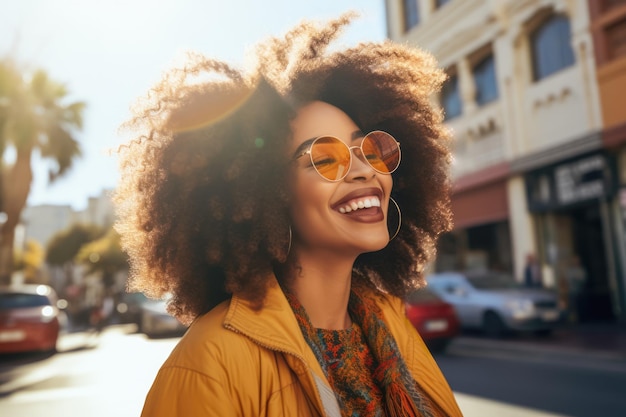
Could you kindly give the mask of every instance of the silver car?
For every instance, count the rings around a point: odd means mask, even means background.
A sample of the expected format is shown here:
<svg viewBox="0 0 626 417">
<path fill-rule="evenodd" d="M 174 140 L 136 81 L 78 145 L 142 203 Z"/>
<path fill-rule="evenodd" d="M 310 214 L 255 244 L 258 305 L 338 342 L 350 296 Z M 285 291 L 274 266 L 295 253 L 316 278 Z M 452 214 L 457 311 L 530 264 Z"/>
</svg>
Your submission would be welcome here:
<svg viewBox="0 0 626 417">
<path fill-rule="evenodd" d="M 139 331 L 143 333 L 150 338 L 173 336 L 180 336 L 185 333 L 187 327 L 167 312 L 167 300 L 149 300 L 141 304 L 141 318 Z"/>
<path fill-rule="evenodd" d="M 463 328 L 481 329 L 488 335 L 494 337 L 500 337 L 512 331 L 530 331 L 540 335 L 549 335 L 552 331 L 561 321 L 563 313 L 559 307 L 558 298 L 555 292 L 543 289 L 527 288 L 520 285 L 508 274 L 493 272 L 471 273 L 445 272 L 430 275 L 427 279 L 429 287 L 440 295 L 444 300 L 453 305 Z"/>
</svg>

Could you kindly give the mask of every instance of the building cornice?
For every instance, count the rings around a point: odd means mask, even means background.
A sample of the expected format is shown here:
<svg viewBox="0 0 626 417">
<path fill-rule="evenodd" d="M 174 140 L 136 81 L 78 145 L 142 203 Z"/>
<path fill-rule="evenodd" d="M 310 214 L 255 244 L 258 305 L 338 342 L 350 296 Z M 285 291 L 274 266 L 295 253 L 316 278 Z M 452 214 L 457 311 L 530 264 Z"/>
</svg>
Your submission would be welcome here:
<svg viewBox="0 0 626 417">
<path fill-rule="evenodd" d="M 548 166 L 555 163 L 603 148 L 601 132 L 596 131 L 551 148 L 523 156 L 510 162 L 511 173 L 519 174 Z"/>
<path fill-rule="evenodd" d="M 602 134 L 602 140 L 605 147 L 610 148 L 616 148 L 622 145 L 626 144 L 626 123 L 622 123 L 622 124 L 605 129 Z"/>
<path fill-rule="evenodd" d="M 510 167 L 508 162 L 503 162 L 469 174 L 466 174 L 454 180 L 452 191 L 453 194 L 456 194 L 468 191 L 472 189 L 506 179 L 510 176 Z"/>
<path fill-rule="evenodd" d="M 450 29 L 457 28 L 459 23 L 463 21 L 468 15 L 476 13 L 477 9 L 488 10 L 488 3 L 484 0 L 464 0 L 447 4 L 445 8 L 435 11 L 426 22 L 421 23 L 410 31 L 403 35 L 402 40 L 421 45 L 427 45 L 429 50 L 439 57 L 443 56 L 442 49 L 449 50 L 450 48 L 449 44 L 462 46 L 466 44 L 468 39 L 473 39 L 473 36 L 479 35 L 485 28 L 484 22 L 477 22 L 470 27 L 460 32 L 451 31 Z M 491 13 L 485 13 L 485 20 L 490 20 Z"/>
<path fill-rule="evenodd" d="M 603 144 L 603 136 L 605 145 L 617 146 L 626 142 L 626 124 L 603 132 L 597 131 L 558 146 L 508 161 L 504 161 L 481 170 L 464 175 L 454 180 L 452 192 L 456 194 L 506 179 L 512 176 L 524 173 L 551 165 L 567 159 L 605 148 Z"/>
</svg>

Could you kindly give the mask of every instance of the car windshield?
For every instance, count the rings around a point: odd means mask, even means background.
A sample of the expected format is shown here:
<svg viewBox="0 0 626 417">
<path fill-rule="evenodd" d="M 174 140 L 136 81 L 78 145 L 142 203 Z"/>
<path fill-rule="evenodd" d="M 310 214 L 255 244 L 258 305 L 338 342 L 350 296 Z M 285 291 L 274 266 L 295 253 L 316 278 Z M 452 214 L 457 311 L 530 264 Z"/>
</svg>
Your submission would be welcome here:
<svg viewBox="0 0 626 417">
<path fill-rule="evenodd" d="M 484 274 L 468 275 L 467 278 L 471 285 L 478 289 L 504 289 L 519 288 L 520 284 L 515 281 L 511 275 L 500 273 L 492 273 L 488 274 Z"/>
<path fill-rule="evenodd" d="M 4 293 L 0 295 L 0 310 L 4 310 L 20 308 L 26 308 L 46 306 L 50 306 L 50 301 L 46 296 L 34 294 L 18 293 Z"/>
<path fill-rule="evenodd" d="M 130 293 L 125 293 L 122 297 L 126 303 L 139 304 L 149 301 L 150 299 L 143 294 L 145 293 L 139 292 L 128 292 Z"/>
</svg>

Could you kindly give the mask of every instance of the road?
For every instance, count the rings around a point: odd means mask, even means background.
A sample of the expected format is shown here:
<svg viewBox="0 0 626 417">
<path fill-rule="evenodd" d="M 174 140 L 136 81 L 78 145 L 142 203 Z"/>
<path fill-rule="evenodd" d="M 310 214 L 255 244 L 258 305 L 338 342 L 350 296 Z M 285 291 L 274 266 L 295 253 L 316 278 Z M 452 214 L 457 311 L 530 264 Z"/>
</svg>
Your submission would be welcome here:
<svg viewBox="0 0 626 417">
<path fill-rule="evenodd" d="M 0 360 L 0 415 L 8 417 L 135 417 L 139 416 L 144 398 L 159 367 L 177 342 L 177 338 L 150 340 L 143 335 L 130 332 L 124 327 L 113 327 L 105 331 L 96 342 L 92 340 L 65 343 L 65 351 L 47 358 L 7 360 Z M 460 406 L 466 417 L 545 417 L 568 416 L 579 417 L 594 416 L 611 417 L 626 416 L 626 403 L 623 392 L 626 382 L 626 364 L 618 366 L 587 358 L 583 361 L 562 360 L 534 355 L 503 355 L 496 350 L 482 349 L 478 351 L 458 348 L 453 344 L 448 353 L 435 356 L 455 392 Z"/>
<path fill-rule="evenodd" d="M 592 355 L 546 352 L 541 350 L 521 352 L 503 349 L 498 346 L 498 341 L 486 342 L 475 343 L 452 344 L 447 353 L 434 356 L 456 394 L 458 402 L 466 416 L 547 417 L 561 416 L 584 417 L 626 417 L 626 398 L 624 394 L 626 385 L 626 361 L 610 360 Z"/>
</svg>

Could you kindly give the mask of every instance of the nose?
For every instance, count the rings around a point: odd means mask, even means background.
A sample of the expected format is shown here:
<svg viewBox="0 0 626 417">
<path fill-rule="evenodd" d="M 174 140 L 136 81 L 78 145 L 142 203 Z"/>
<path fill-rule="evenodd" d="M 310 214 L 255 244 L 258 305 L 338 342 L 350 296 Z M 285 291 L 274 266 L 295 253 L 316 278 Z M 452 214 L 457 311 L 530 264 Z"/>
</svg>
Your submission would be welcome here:
<svg viewBox="0 0 626 417">
<path fill-rule="evenodd" d="M 376 171 L 372 167 L 367 161 L 364 154 L 359 146 L 353 146 L 349 148 L 353 155 L 352 160 L 351 166 L 346 179 L 351 180 L 366 180 L 371 178 L 375 175 Z"/>
</svg>

